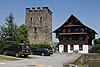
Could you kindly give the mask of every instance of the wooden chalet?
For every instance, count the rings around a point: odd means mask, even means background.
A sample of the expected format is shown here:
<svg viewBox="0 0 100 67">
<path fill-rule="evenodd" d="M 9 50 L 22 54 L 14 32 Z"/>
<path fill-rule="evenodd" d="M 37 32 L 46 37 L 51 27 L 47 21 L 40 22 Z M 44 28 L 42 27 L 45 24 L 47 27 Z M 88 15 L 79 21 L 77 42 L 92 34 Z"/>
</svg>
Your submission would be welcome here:
<svg viewBox="0 0 100 67">
<path fill-rule="evenodd" d="M 74 15 L 71 15 L 68 19 L 64 24 L 54 31 L 55 34 L 56 32 L 56 38 L 60 39 L 59 40 L 59 51 L 62 52 L 66 52 L 70 53 L 74 52 L 83 53 L 88 53 L 89 44 L 90 45 L 92 45 L 92 40 L 95 39 L 95 34 L 97 34 L 94 30 L 86 26 L 82 23 L 81 22 L 81 21 L 77 19 Z"/>
</svg>

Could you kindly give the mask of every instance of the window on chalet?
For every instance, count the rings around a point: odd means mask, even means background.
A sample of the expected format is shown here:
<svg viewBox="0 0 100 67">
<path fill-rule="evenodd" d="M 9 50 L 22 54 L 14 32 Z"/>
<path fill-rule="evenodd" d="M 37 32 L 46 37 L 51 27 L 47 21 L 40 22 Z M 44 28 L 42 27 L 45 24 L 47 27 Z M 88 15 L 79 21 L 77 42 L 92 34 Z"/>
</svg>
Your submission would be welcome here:
<svg viewBox="0 0 100 67">
<path fill-rule="evenodd" d="M 66 37 L 63 37 L 63 40 L 66 40 Z"/>
<path fill-rule="evenodd" d="M 81 28 L 81 32 L 84 32 L 84 28 Z"/>
<path fill-rule="evenodd" d="M 89 29 L 87 28 L 86 26 L 85 30 Z"/>
<path fill-rule="evenodd" d="M 68 29 L 68 33 L 71 33 L 71 29 Z"/>
<path fill-rule="evenodd" d="M 76 27 L 75 32 L 79 32 L 79 29 L 77 28 Z"/>
<path fill-rule="evenodd" d="M 66 31 L 66 29 L 63 29 L 63 33 L 67 32 Z"/>
<path fill-rule="evenodd" d="M 83 49 L 83 45 L 79 45 L 79 50 L 82 51 Z"/>
<path fill-rule="evenodd" d="M 69 37 L 67 35 L 66 40 L 69 40 Z"/>
<path fill-rule="evenodd" d="M 76 34 L 74 37 L 73 35 L 73 40 L 78 40 L 78 36 Z"/>
<path fill-rule="evenodd" d="M 69 40 L 72 40 L 72 37 L 69 37 Z"/>
<path fill-rule="evenodd" d="M 57 30 L 60 31 L 60 29 Z"/>
<path fill-rule="evenodd" d="M 79 37 L 79 40 L 83 40 L 83 37 Z"/>
<path fill-rule="evenodd" d="M 77 19 L 76 22 L 78 21 Z"/>
<path fill-rule="evenodd" d="M 70 50 L 73 50 L 74 49 L 74 45 L 70 45 Z"/>
</svg>

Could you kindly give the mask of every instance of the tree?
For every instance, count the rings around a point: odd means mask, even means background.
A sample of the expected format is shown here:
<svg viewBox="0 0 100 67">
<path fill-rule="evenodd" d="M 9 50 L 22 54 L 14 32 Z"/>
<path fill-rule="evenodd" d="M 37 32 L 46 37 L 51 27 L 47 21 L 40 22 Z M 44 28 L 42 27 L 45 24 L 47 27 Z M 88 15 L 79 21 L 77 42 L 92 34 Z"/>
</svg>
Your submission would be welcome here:
<svg viewBox="0 0 100 67">
<path fill-rule="evenodd" d="M 100 38 L 94 40 L 94 45 L 99 44 L 100 44 Z"/>
<path fill-rule="evenodd" d="M 100 38 L 94 40 L 94 45 L 89 51 L 93 53 L 100 53 Z"/>
<path fill-rule="evenodd" d="M 7 40 L 16 41 L 18 39 L 17 30 L 18 29 L 16 24 L 14 22 L 14 18 L 12 13 L 10 13 L 8 17 L 7 16 L 5 25 L 1 26 L 1 39 L 3 40 Z"/>
<path fill-rule="evenodd" d="M 27 28 L 26 25 L 23 24 L 19 26 L 21 27 L 18 28 L 18 33 L 20 40 L 19 38 L 20 42 L 22 39 L 24 43 L 29 43 L 28 38 Z"/>
</svg>

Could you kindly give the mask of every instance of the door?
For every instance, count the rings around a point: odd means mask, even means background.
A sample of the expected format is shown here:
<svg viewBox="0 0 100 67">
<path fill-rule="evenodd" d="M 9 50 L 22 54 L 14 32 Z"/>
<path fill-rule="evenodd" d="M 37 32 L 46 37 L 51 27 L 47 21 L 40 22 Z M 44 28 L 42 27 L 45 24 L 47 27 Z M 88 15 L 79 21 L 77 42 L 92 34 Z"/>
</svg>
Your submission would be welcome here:
<svg viewBox="0 0 100 67">
<path fill-rule="evenodd" d="M 67 45 L 64 45 L 64 52 L 67 52 L 68 48 L 67 50 Z"/>
</svg>

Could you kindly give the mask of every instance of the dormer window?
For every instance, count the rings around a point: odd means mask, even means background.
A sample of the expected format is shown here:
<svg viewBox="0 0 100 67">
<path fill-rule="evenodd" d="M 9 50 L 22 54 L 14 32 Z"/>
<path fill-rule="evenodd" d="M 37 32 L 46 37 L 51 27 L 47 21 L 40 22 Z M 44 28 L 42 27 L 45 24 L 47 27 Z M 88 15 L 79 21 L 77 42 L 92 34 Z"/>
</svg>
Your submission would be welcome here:
<svg viewBox="0 0 100 67">
<path fill-rule="evenodd" d="M 86 28 L 85 28 L 86 30 L 88 29 Z"/>
<path fill-rule="evenodd" d="M 89 31 L 92 32 L 92 30 Z"/>
<path fill-rule="evenodd" d="M 77 19 L 76 22 L 78 21 Z"/>
<path fill-rule="evenodd" d="M 60 29 L 57 30 L 60 31 Z"/>
</svg>

